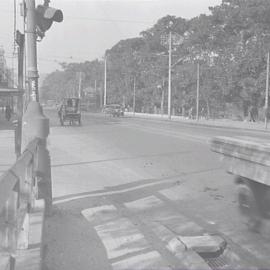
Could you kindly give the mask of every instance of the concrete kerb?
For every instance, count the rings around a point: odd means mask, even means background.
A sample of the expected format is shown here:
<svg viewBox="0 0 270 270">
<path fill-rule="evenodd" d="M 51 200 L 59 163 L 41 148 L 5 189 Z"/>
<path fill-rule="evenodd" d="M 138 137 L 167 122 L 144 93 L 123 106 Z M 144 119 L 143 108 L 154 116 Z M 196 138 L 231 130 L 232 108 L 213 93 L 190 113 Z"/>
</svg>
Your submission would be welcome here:
<svg viewBox="0 0 270 270">
<path fill-rule="evenodd" d="M 257 125 L 255 127 L 253 122 L 252 124 L 251 122 L 251 126 L 247 126 L 248 122 L 228 120 L 229 122 L 225 123 L 227 122 L 220 120 L 212 120 L 214 119 L 206 120 L 195 120 L 185 119 L 184 117 L 178 116 L 172 116 L 171 120 L 169 120 L 167 115 L 152 114 L 140 113 L 125 112 L 125 114 L 129 117 L 148 119 L 153 119 L 159 121 L 168 121 L 179 122 L 188 125 L 201 126 L 219 128 L 224 128 L 237 129 L 253 131 L 264 132 L 265 133 L 270 131 L 266 130 L 265 131 L 264 123 L 260 122 L 255 124 Z"/>
<path fill-rule="evenodd" d="M 205 235 L 197 236 L 181 236 L 179 235 L 173 238 L 168 242 L 166 246 L 168 250 L 176 256 L 179 260 L 184 261 L 187 266 L 188 264 L 188 269 L 212 269 L 203 258 L 203 254 L 208 254 L 206 255 L 212 254 L 212 256 L 219 256 L 219 254 L 222 254 L 226 247 L 226 241 L 221 237 L 217 235 L 209 235 Z"/>
<path fill-rule="evenodd" d="M 30 214 L 29 221 L 30 219 L 29 226 L 29 237 L 28 242 L 29 240 L 28 248 L 26 249 L 17 250 L 16 257 L 16 264 L 15 269 L 22 270 L 42 270 L 43 254 L 43 243 L 44 227 L 45 207 L 45 203 L 44 199 L 40 199 L 35 201 L 34 208 Z"/>
</svg>

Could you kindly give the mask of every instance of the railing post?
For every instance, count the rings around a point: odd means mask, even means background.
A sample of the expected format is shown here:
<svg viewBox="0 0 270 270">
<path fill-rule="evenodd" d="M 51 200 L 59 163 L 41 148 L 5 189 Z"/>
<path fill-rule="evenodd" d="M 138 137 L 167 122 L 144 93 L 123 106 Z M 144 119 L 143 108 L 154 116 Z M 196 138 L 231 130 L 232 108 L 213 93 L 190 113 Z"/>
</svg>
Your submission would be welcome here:
<svg viewBox="0 0 270 270">
<path fill-rule="evenodd" d="M 35 172 L 37 184 L 37 189 L 38 193 L 37 195 L 37 199 L 44 199 L 45 201 L 45 214 L 48 215 L 51 213 L 52 207 L 52 193 L 51 172 L 51 164 L 50 159 L 49 152 L 46 148 L 46 143 L 47 142 L 43 141 L 38 145 L 38 148 L 36 154 L 36 161 Z"/>
<path fill-rule="evenodd" d="M 23 227 L 19 228 L 17 244 L 17 248 L 23 250 L 28 248 L 29 244 L 29 227 L 30 225 L 29 214 L 28 211 L 25 215 L 22 226 Z"/>
<path fill-rule="evenodd" d="M 17 217 L 18 197 L 18 193 L 14 191 L 13 191 L 9 198 L 6 202 L 5 206 L 3 210 L 3 218 L 4 224 L 2 233 L 2 239 L 0 239 L 2 243 L 1 248 L 2 249 L 8 252 L 13 257 L 15 257 L 15 254 L 17 246 Z"/>
<path fill-rule="evenodd" d="M 30 224 L 29 217 L 29 213 L 31 209 L 32 205 L 32 197 L 33 175 L 33 160 L 31 160 L 30 164 L 29 164 L 24 168 L 24 172 L 21 179 L 20 188 L 20 194 L 21 196 L 20 201 L 21 207 L 25 207 L 26 212 L 22 222 L 21 227 L 18 228 L 18 233 L 17 248 L 20 249 L 27 249 L 29 245 L 29 228 Z"/>
<path fill-rule="evenodd" d="M 46 205 L 46 213 L 48 214 L 50 211 L 52 202 L 51 181 L 51 169 L 50 158 L 49 153 L 46 147 L 47 144 L 46 141 L 49 134 L 49 119 L 44 116 L 43 113 L 42 108 L 39 103 L 35 101 L 31 101 L 28 106 L 27 110 L 23 117 L 23 149 L 25 149 L 28 143 L 32 140 L 36 138 L 41 139 L 37 150 L 35 158 L 36 162 L 34 170 L 36 179 L 38 183 L 37 187 L 38 189 L 39 198 L 45 199 Z"/>
</svg>

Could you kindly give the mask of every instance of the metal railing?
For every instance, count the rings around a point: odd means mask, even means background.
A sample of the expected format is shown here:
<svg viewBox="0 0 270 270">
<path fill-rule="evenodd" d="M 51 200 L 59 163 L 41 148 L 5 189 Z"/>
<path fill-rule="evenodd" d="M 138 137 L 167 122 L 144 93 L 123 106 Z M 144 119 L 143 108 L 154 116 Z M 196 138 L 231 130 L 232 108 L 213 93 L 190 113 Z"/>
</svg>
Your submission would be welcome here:
<svg viewBox="0 0 270 270">
<path fill-rule="evenodd" d="M 34 207 L 35 200 L 40 199 L 45 199 L 45 204 L 48 208 L 51 203 L 50 161 L 49 154 L 46 148 L 46 142 L 43 140 L 38 138 L 31 141 L 28 145 L 25 150 L 12 167 L 0 177 L 0 270 L 16 269 L 16 252 L 19 247 L 24 249 L 28 247 L 28 236 L 29 230 L 25 229 L 29 224 L 29 219 L 27 217 Z"/>
</svg>

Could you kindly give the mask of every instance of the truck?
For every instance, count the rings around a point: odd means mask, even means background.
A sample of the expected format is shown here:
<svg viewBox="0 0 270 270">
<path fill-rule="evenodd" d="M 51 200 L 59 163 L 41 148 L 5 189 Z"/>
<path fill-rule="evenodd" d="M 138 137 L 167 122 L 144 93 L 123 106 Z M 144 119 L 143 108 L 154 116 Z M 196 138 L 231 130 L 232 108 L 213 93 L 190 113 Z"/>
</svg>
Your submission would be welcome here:
<svg viewBox="0 0 270 270">
<path fill-rule="evenodd" d="M 211 140 L 211 150 L 220 154 L 221 154 L 226 165 L 227 171 L 234 176 L 236 185 L 236 190 L 238 205 L 241 212 L 243 214 L 247 217 L 247 224 L 249 229 L 254 231 L 259 232 L 262 225 L 265 220 L 270 219 L 270 142 L 263 139 L 255 139 L 252 137 L 229 137 L 219 136 L 221 137 L 216 137 Z"/>
</svg>

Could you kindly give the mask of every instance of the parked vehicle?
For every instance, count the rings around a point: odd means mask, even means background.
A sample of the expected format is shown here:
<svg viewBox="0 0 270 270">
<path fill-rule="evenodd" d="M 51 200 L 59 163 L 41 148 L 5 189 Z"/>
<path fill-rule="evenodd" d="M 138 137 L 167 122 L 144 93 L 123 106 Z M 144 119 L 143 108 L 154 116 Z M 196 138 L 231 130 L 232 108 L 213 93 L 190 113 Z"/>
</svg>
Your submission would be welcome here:
<svg viewBox="0 0 270 270">
<path fill-rule="evenodd" d="M 266 219 L 270 220 L 270 148 L 269 141 L 261 139 L 257 139 L 246 137 L 215 137 L 211 143 L 211 149 L 215 152 L 222 154 L 226 163 L 228 172 L 235 175 L 236 189 L 239 207 L 242 213 L 246 215 L 247 219 L 247 224 L 249 228 L 255 231 L 260 231 L 261 226 Z"/>
<path fill-rule="evenodd" d="M 65 98 L 62 103 L 58 111 L 58 117 L 59 115 L 60 124 L 63 126 L 67 121 L 69 124 L 70 125 L 74 125 L 77 121 L 78 125 L 81 125 L 81 118 L 80 99 L 78 98 Z"/>
<path fill-rule="evenodd" d="M 118 116 L 116 117 L 124 116 L 124 109 L 121 105 L 117 104 L 112 104 L 104 106 L 103 111 L 105 114 L 109 114 L 114 117 Z"/>
</svg>

